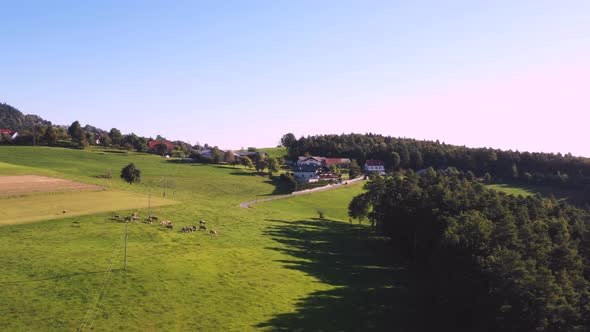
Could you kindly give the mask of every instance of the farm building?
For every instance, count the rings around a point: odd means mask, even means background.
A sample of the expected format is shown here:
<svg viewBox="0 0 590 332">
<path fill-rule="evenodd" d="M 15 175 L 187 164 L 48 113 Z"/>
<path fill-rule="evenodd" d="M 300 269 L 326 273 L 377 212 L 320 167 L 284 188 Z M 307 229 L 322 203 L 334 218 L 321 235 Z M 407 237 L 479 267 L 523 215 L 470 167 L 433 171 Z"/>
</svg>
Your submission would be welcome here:
<svg viewBox="0 0 590 332">
<path fill-rule="evenodd" d="M 323 157 L 316 157 L 310 156 L 312 157 L 307 157 L 303 156 L 305 157 L 299 157 L 298 161 L 297 162 L 297 166 L 313 165 L 314 166 L 322 166 L 323 162 L 325 158 Z"/>
<path fill-rule="evenodd" d="M 174 148 L 174 144 L 168 141 L 162 140 L 163 141 L 157 140 L 151 140 L 148 142 L 148 146 L 150 149 L 154 149 L 157 145 L 161 143 L 165 144 L 168 148 L 168 150 L 173 150 Z"/>
<path fill-rule="evenodd" d="M 351 164 L 351 160 L 347 158 L 324 158 L 323 163 L 327 166 L 335 165 L 340 166 L 350 165 Z"/>
<path fill-rule="evenodd" d="M 339 165 L 337 166 L 345 165 L 349 165 L 351 162 L 351 160 L 347 158 L 329 158 L 316 156 L 312 156 L 308 157 L 303 156 L 298 158 L 297 165 L 311 165 L 324 166 Z"/>
<path fill-rule="evenodd" d="M 366 173 L 370 173 L 385 174 L 385 165 L 383 161 L 379 160 L 367 160 L 365 163 L 364 169 Z"/>
<path fill-rule="evenodd" d="M 309 183 L 316 182 L 320 179 L 320 173 L 321 167 L 316 165 L 303 165 L 299 166 L 295 166 L 293 169 L 293 175 L 297 182 Z"/>
</svg>

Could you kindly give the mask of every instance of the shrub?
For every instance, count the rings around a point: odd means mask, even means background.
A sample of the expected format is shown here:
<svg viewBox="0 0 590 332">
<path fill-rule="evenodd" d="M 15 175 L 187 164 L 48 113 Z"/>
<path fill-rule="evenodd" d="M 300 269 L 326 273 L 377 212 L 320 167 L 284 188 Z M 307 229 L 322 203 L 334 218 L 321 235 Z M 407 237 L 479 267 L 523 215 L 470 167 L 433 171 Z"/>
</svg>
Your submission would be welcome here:
<svg viewBox="0 0 590 332">
<path fill-rule="evenodd" d="M 127 182 L 131 184 L 133 183 L 137 183 L 141 182 L 141 171 L 135 167 L 135 166 L 132 162 L 122 169 L 120 177 Z"/>
</svg>

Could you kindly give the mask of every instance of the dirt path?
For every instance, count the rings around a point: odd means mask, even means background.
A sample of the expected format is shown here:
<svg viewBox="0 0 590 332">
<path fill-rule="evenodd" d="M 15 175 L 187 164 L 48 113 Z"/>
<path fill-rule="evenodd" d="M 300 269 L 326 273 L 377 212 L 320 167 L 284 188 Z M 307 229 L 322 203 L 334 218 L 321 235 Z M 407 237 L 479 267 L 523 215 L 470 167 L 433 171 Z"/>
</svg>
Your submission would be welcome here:
<svg viewBox="0 0 590 332">
<path fill-rule="evenodd" d="M 241 203 L 240 206 L 242 208 L 252 208 L 251 205 L 257 203 L 259 203 L 276 200 L 289 198 L 312 193 L 317 192 L 335 189 L 344 186 L 364 180 L 364 177 L 360 177 L 355 179 L 346 181 L 344 183 L 338 184 L 329 185 L 317 188 L 300 191 L 295 192 L 291 194 L 285 195 L 275 196 L 271 197 L 248 202 Z"/>
</svg>

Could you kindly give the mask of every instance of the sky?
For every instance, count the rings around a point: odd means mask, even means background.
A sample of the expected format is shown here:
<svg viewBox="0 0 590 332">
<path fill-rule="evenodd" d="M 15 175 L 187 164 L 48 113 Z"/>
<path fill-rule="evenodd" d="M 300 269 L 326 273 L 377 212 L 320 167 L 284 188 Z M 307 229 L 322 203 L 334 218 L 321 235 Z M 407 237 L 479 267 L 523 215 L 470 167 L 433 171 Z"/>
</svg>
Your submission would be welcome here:
<svg viewBox="0 0 590 332">
<path fill-rule="evenodd" d="M 587 142 L 590 114 L 590 1 L 341 1 L 227 1 L 0 1 L 0 99 L 27 114 L 36 114 L 57 124 L 69 124 L 76 120 L 108 130 L 114 126 L 123 132 L 154 137 L 159 134 L 167 138 L 228 148 L 276 146 L 284 133 L 293 132 L 297 137 L 317 134 L 372 133 L 445 142 L 473 147 L 489 147 L 526 151 L 559 152 L 590 157 L 590 146 Z"/>
</svg>

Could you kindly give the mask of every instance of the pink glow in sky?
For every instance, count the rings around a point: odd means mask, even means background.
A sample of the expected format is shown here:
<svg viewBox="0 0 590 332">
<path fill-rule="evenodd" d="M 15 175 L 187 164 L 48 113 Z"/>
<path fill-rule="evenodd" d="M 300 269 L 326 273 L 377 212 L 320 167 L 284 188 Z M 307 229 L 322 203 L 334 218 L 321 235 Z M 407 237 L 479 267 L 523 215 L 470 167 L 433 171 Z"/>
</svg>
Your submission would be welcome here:
<svg viewBox="0 0 590 332">
<path fill-rule="evenodd" d="M 375 114 L 358 124 L 351 126 L 350 130 L 363 132 L 386 133 L 396 136 L 423 139 L 438 139 L 447 143 L 480 147 L 490 147 L 514 150 L 571 153 L 590 157 L 590 145 L 588 141 L 590 113 L 590 64 L 579 61 L 548 65 L 550 66 L 500 74 L 492 77 L 481 77 L 455 85 L 432 87 L 427 90 L 421 90 L 410 96 L 404 96 L 381 102 L 370 107 L 377 110 Z"/>
<path fill-rule="evenodd" d="M 590 147 L 586 143 L 590 104 L 590 34 L 590 1 L 431 1 L 427 5 L 404 1 L 291 1 L 218 3 L 200 1 L 177 3 L 94 2 L 78 6 L 41 3 L 34 5 L 17 2 L 2 7 L 5 29 L 0 29 L 0 38 L 10 51 L 0 53 L 0 90 L 0 99 L 28 114 L 37 114 L 57 124 L 69 124 L 76 120 L 105 129 L 118 127 L 122 132 L 154 137 L 159 134 L 168 138 L 232 148 L 275 146 L 283 134 L 308 135 L 371 132 L 390 136 L 444 141 L 451 144 L 519 150 L 570 153 L 590 157 Z"/>
</svg>

